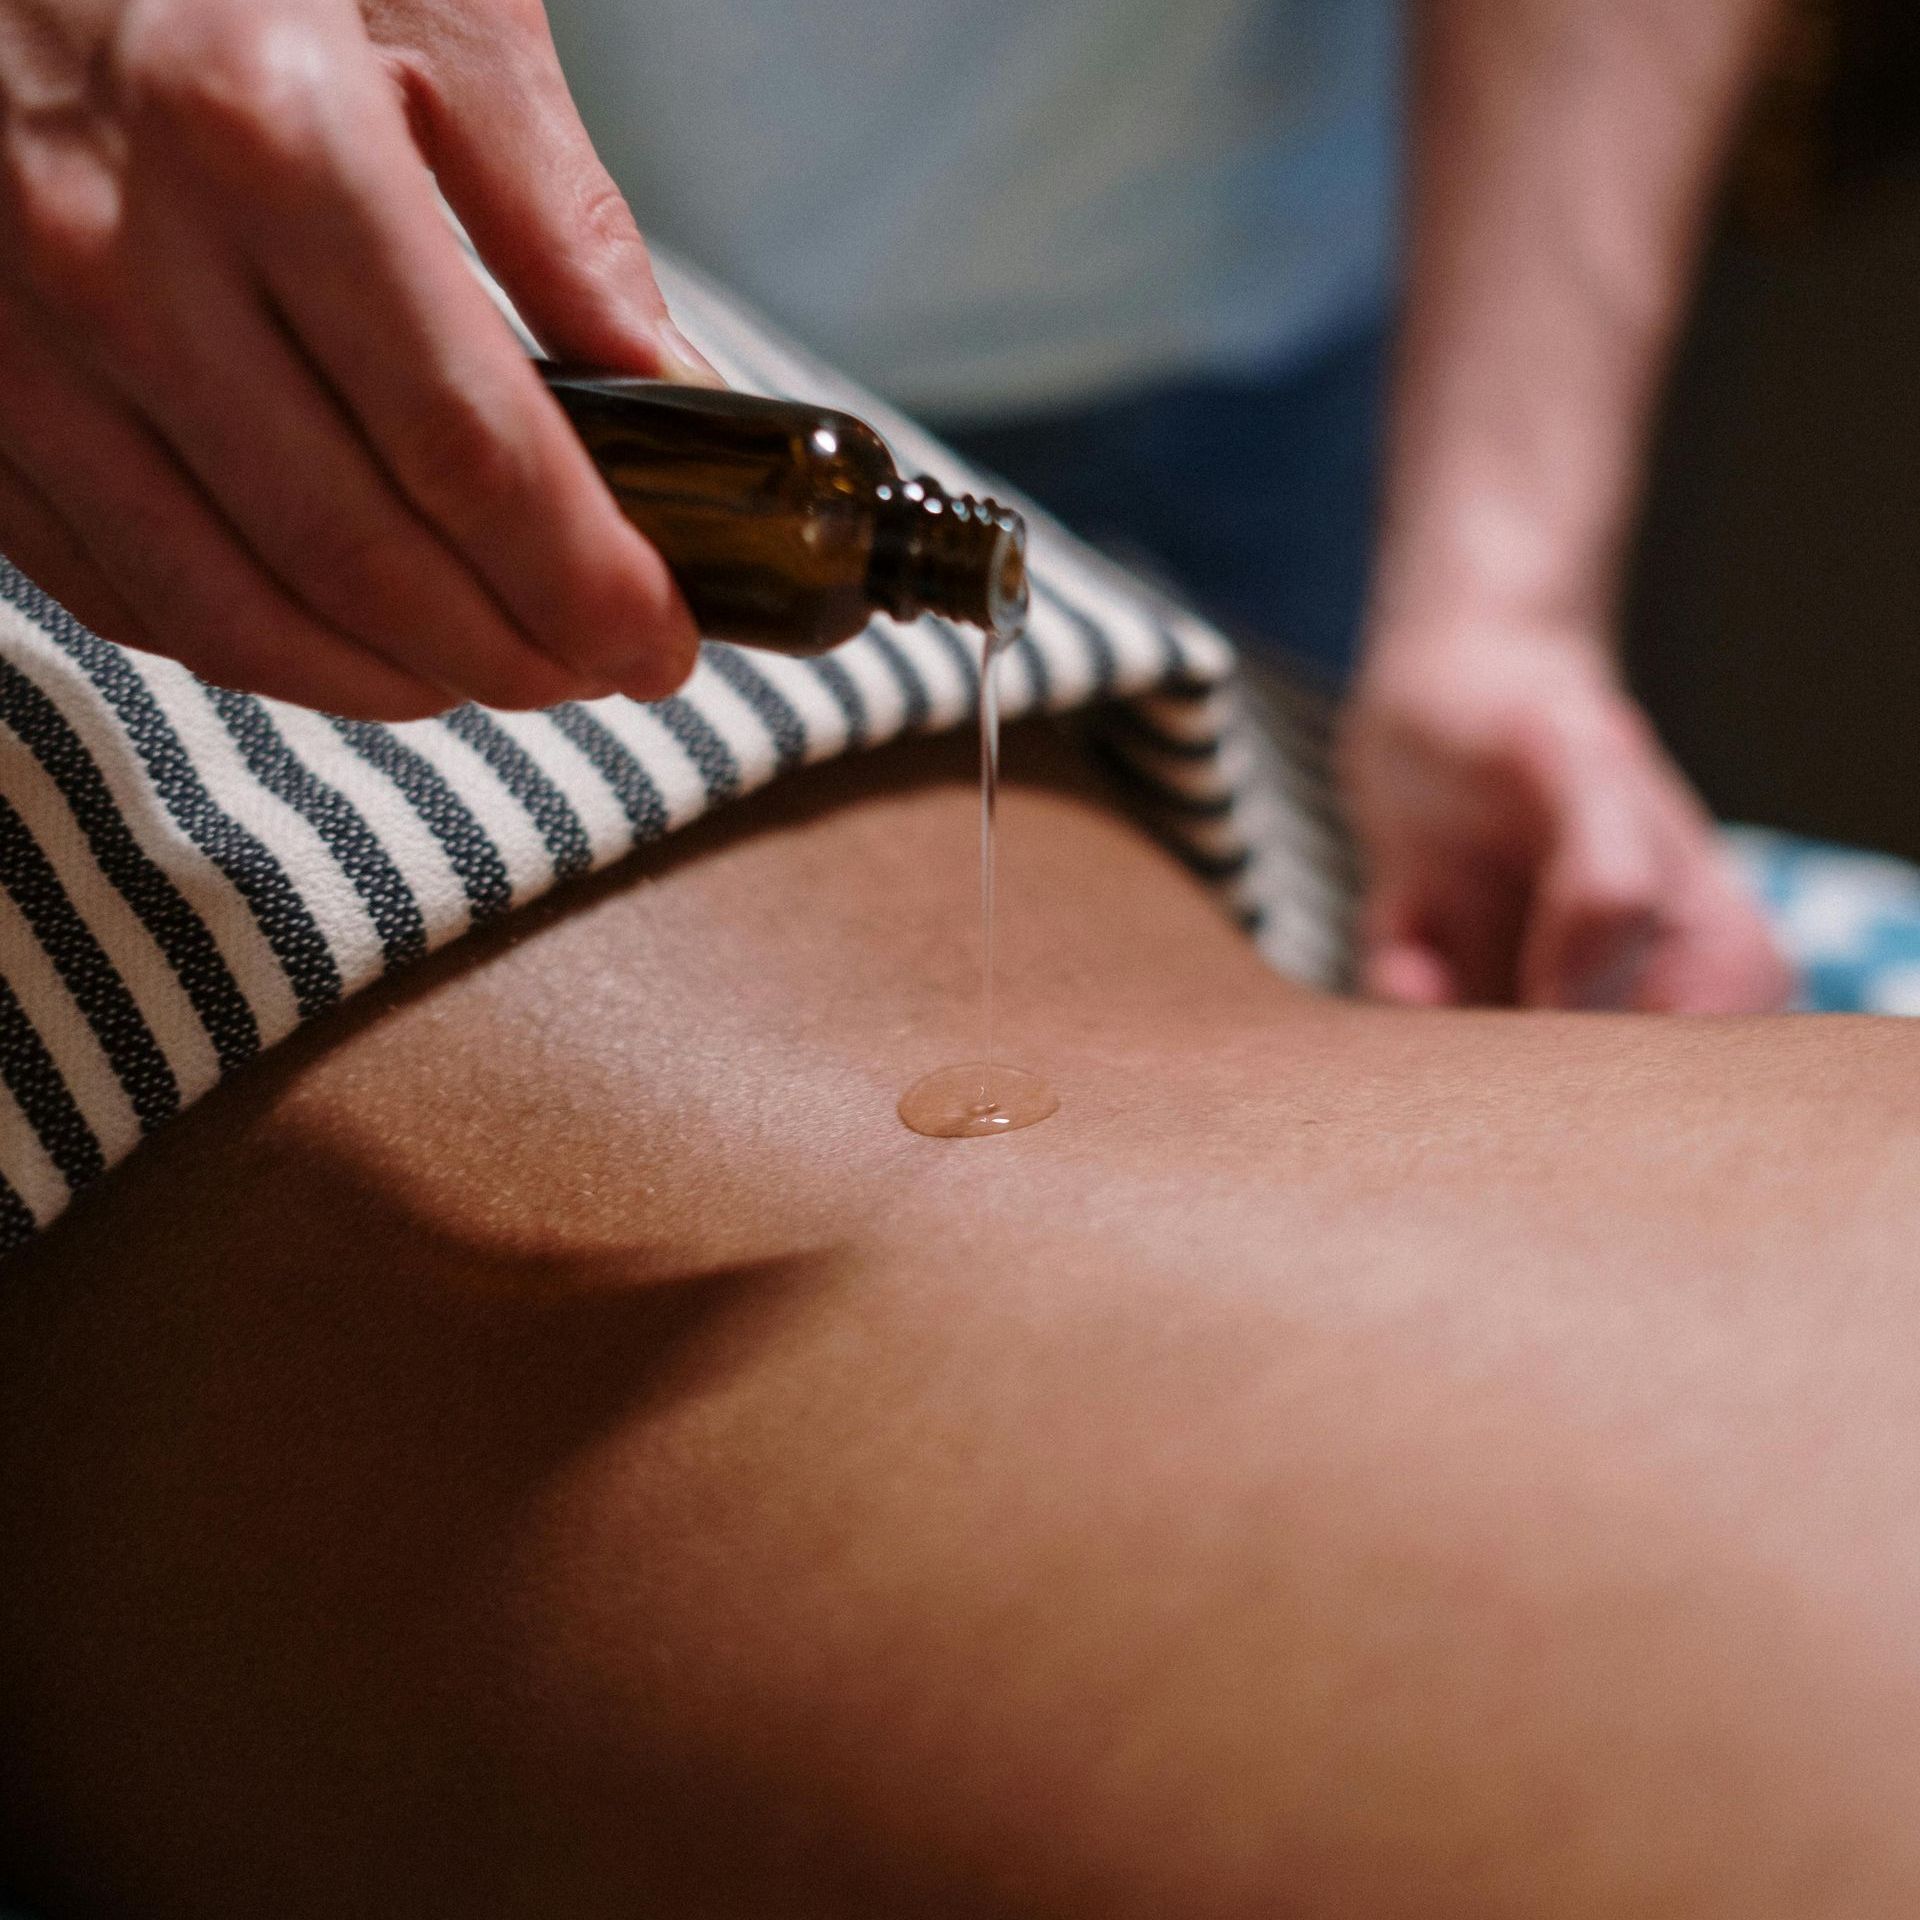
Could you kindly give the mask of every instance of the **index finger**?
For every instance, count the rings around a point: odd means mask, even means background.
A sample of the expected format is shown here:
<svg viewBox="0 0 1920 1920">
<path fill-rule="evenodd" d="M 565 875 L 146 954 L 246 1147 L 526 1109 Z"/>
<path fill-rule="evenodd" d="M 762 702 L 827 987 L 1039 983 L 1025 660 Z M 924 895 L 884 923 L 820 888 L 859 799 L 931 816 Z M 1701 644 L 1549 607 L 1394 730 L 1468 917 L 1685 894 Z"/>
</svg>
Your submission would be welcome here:
<svg viewBox="0 0 1920 1920">
<path fill-rule="evenodd" d="M 401 490 L 542 652 L 579 672 L 647 699 L 672 691 L 691 670 L 698 642 L 691 617 L 661 556 L 631 526 L 466 263 L 407 131 L 403 112 L 372 57 L 343 60 L 331 51 L 320 81 L 302 80 L 251 142 L 203 142 L 199 157 L 280 313 Z"/>
</svg>

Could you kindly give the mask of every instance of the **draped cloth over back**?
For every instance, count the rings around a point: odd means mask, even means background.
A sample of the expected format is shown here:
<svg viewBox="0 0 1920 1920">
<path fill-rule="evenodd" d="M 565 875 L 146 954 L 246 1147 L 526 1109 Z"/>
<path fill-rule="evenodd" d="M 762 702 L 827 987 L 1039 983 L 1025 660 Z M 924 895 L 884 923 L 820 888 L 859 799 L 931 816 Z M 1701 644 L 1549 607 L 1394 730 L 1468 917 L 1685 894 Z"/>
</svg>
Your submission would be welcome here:
<svg viewBox="0 0 1920 1920">
<path fill-rule="evenodd" d="M 618 697 L 515 715 L 466 706 L 437 719 L 389 726 L 343 720 L 204 684 L 180 666 L 103 641 L 0 560 L 0 1251 L 26 1241 L 163 1122 L 264 1049 L 395 969 L 803 764 L 966 722 L 978 695 L 979 637 L 945 623 L 877 621 L 835 652 L 809 662 L 711 644 L 682 694 L 647 706 Z M 1344 859 L 1327 809 L 1311 710 L 1283 703 L 1280 738 L 1247 722 L 1230 649 L 1216 632 L 1034 515 L 1032 624 L 999 667 L 1004 713 L 1083 714 L 1122 791 L 1282 966 L 1307 979 L 1329 979 L 1339 968 Z M 680 325 L 736 386 L 843 406 L 875 422 L 905 466 L 975 490 L 985 483 L 914 426 L 793 349 L 694 273 L 663 261 L 661 275 Z"/>
</svg>

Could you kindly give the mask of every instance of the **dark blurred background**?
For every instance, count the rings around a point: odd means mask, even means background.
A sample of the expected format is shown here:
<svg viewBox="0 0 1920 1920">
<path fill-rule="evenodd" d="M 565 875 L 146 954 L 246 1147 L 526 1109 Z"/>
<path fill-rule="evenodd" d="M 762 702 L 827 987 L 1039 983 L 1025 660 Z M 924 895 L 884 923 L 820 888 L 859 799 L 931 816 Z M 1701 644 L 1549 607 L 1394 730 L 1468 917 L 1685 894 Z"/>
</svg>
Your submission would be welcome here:
<svg viewBox="0 0 1920 1920">
<path fill-rule="evenodd" d="M 1914 0 L 1803 0 L 1784 38 L 1733 170 L 1717 245 L 1671 392 L 1630 606 L 1628 651 L 1635 680 L 1669 741 L 1722 815 L 1920 856 L 1920 5 Z"/>
</svg>

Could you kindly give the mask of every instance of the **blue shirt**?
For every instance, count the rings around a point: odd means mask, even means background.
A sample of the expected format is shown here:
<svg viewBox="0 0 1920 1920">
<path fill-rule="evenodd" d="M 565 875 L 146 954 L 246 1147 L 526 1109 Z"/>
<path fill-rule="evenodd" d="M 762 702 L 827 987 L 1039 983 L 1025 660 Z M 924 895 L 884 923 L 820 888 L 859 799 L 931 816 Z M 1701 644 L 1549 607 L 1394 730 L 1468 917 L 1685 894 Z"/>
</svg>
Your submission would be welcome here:
<svg viewBox="0 0 1920 1920">
<path fill-rule="evenodd" d="M 1283 364 L 1380 310 L 1390 295 L 1398 163 L 1400 9 L 1395 0 L 549 0 L 556 40 L 595 142 L 647 229 L 709 268 L 860 378 L 935 419 L 1002 420 L 1203 373 Z"/>
</svg>

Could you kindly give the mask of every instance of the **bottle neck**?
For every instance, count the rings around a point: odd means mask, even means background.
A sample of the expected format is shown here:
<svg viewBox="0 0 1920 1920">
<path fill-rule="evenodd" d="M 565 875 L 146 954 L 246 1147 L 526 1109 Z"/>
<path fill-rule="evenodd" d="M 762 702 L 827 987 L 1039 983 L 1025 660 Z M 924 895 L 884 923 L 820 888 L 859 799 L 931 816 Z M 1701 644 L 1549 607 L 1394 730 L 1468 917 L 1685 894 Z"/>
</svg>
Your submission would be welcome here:
<svg viewBox="0 0 1920 1920">
<path fill-rule="evenodd" d="M 1025 527 L 1021 516 L 989 499 L 949 495 L 932 479 L 886 482 L 875 490 L 874 534 L 866 589 L 871 602 L 902 621 L 930 613 L 982 628 L 996 640 L 1012 639 L 1024 622 L 1028 596 L 1025 563 Z"/>
</svg>

